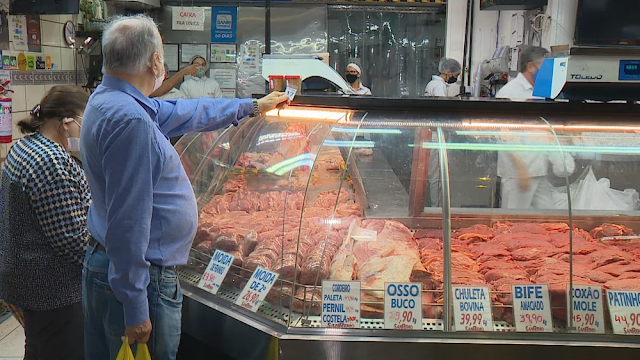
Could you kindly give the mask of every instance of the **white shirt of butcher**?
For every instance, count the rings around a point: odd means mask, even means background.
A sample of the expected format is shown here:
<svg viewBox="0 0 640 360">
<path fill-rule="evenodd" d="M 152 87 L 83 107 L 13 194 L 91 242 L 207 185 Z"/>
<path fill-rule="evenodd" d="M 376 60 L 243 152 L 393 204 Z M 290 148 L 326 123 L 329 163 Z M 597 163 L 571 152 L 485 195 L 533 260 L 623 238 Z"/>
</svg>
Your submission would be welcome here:
<svg viewBox="0 0 640 360">
<path fill-rule="evenodd" d="M 372 93 L 370 89 L 366 87 L 361 85 L 358 89 L 354 89 L 351 85 L 349 90 L 350 90 L 352 94 L 361 95 L 372 95 Z"/>
<path fill-rule="evenodd" d="M 207 97 L 218 98 L 222 97 L 221 89 L 217 81 L 206 76 L 199 78 L 191 76 L 186 76 L 185 79 L 180 87 L 180 90 L 183 94 L 185 98 L 190 99 L 197 99 L 203 97 Z"/>
<path fill-rule="evenodd" d="M 495 97 L 509 99 L 518 101 L 533 99 L 541 99 L 543 98 L 533 96 L 533 85 L 526 79 L 522 73 L 518 73 L 517 77 L 508 82 L 508 83 L 499 90 Z"/>
<path fill-rule="evenodd" d="M 182 93 L 179 89 L 173 88 L 170 91 L 165 94 L 161 96 L 155 97 L 158 99 L 164 100 L 181 99 L 186 97 Z"/>
<path fill-rule="evenodd" d="M 447 84 L 441 76 L 437 75 L 433 75 L 431 81 L 427 85 L 425 91 L 424 96 L 445 97 L 447 96 Z"/>
</svg>

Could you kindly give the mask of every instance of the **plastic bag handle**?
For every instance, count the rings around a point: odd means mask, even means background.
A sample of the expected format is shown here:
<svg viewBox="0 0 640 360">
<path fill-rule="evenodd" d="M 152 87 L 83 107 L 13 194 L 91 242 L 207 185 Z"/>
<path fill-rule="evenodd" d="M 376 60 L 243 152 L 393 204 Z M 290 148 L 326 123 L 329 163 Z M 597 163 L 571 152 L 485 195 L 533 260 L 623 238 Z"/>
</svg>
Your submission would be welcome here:
<svg viewBox="0 0 640 360">
<path fill-rule="evenodd" d="M 147 344 L 138 343 L 137 347 L 136 356 L 134 357 L 130 346 L 128 343 L 128 339 L 125 337 L 122 345 L 115 360 L 151 360 L 151 359 Z"/>
</svg>

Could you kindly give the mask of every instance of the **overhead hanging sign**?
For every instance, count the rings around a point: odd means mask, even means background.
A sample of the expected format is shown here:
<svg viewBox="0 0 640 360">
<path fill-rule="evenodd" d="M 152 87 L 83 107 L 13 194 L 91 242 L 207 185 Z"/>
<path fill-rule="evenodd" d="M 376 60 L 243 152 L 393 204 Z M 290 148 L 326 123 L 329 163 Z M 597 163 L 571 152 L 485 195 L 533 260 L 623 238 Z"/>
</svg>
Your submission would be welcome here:
<svg viewBox="0 0 640 360">
<path fill-rule="evenodd" d="M 237 15 L 237 7 L 231 6 L 212 6 L 211 31 L 211 43 L 236 43 Z"/>
<path fill-rule="evenodd" d="M 202 31 L 204 31 L 205 13 L 205 9 L 200 7 L 181 7 L 177 6 L 172 8 L 172 30 Z"/>
</svg>

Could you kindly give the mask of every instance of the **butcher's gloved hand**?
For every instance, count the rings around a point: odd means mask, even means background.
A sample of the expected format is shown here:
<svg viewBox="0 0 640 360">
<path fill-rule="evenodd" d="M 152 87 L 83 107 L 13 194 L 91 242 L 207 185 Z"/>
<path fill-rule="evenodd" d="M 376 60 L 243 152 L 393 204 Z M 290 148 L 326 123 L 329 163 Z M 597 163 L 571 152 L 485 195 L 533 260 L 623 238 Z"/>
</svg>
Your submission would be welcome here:
<svg viewBox="0 0 640 360">
<path fill-rule="evenodd" d="M 529 171 L 519 158 L 515 154 L 510 154 L 511 160 L 516 172 L 516 174 L 520 191 L 524 192 L 528 192 L 531 187 L 531 177 Z"/>
<path fill-rule="evenodd" d="M 275 109 L 278 105 L 283 104 L 287 104 L 289 101 L 289 96 L 282 92 L 273 92 L 268 95 L 262 98 L 257 100 L 261 115 L 270 110 Z"/>
</svg>

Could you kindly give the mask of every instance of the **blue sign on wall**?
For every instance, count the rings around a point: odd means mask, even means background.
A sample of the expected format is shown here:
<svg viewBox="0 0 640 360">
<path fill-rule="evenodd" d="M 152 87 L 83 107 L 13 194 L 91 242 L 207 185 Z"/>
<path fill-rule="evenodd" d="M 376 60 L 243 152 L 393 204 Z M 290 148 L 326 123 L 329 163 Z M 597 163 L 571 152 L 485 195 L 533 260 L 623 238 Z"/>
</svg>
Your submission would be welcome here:
<svg viewBox="0 0 640 360">
<path fill-rule="evenodd" d="M 211 35 L 211 43 L 236 43 L 237 17 L 237 7 L 231 6 L 212 6 Z"/>
</svg>

